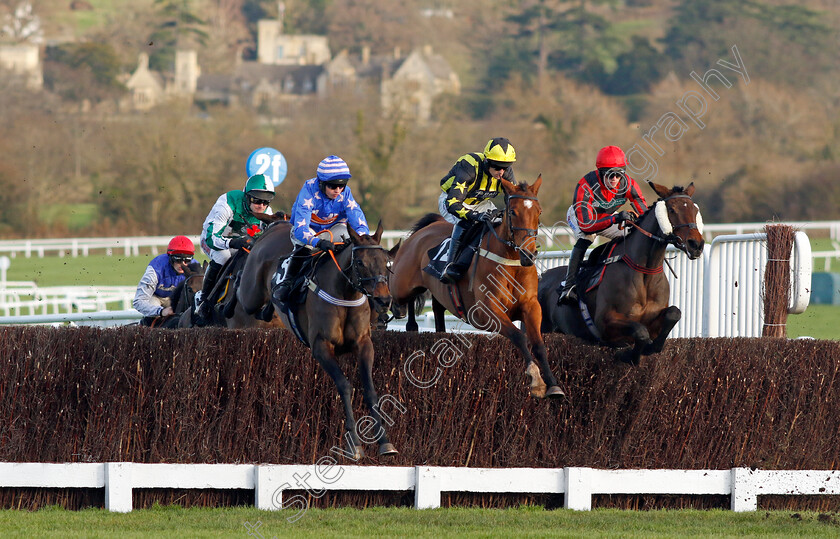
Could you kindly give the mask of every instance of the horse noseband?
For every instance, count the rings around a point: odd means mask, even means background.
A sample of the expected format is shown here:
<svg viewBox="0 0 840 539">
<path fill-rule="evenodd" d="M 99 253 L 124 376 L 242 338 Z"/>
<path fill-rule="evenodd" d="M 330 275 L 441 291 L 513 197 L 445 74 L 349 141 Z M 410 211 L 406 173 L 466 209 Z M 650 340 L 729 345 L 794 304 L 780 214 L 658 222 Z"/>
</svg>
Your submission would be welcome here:
<svg viewBox="0 0 840 539">
<path fill-rule="evenodd" d="M 350 265 L 351 275 L 348 280 L 353 288 L 371 300 L 376 310 L 380 313 L 387 312 L 390 307 L 393 299 L 389 296 L 387 303 L 378 298 L 373 295 L 376 287 L 379 283 L 388 283 L 388 279 L 384 274 L 368 277 L 360 277 L 359 270 L 354 256 L 356 249 L 378 249 L 388 252 L 382 245 L 354 245 L 351 249 L 351 260 Z M 366 283 L 372 281 L 371 292 L 367 290 Z"/>
<path fill-rule="evenodd" d="M 525 231 L 526 235 L 526 243 L 529 238 L 536 238 L 538 234 L 538 229 L 522 227 L 514 227 L 512 224 L 512 212 L 508 200 L 517 198 L 539 202 L 537 198 L 523 195 L 506 195 L 505 200 L 506 211 L 507 215 L 508 227 L 511 233 L 511 241 L 506 241 L 496 235 L 497 239 L 504 244 L 520 253 L 524 252 L 529 257 L 533 258 L 535 255 L 514 242 L 513 233 L 516 231 Z M 495 230 L 491 227 L 494 233 L 495 235 Z"/>
</svg>

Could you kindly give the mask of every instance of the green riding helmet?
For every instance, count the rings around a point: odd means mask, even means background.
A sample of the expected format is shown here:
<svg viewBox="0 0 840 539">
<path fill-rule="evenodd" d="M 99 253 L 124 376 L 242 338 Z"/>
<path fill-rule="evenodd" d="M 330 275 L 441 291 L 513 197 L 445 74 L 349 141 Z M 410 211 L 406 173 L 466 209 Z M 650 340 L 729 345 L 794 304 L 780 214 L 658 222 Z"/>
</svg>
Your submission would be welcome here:
<svg viewBox="0 0 840 539">
<path fill-rule="evenodd" d="M 275 189 L 272 181 L 263 174 L 257 174 L 250 177 L 247 181 L 244 190 L 246 196 L 244 201 L 246 210 L 251 213 L 250 205 L 253 200 L 263 201 L 269 204 L 275 195 Z"/>
</svg>

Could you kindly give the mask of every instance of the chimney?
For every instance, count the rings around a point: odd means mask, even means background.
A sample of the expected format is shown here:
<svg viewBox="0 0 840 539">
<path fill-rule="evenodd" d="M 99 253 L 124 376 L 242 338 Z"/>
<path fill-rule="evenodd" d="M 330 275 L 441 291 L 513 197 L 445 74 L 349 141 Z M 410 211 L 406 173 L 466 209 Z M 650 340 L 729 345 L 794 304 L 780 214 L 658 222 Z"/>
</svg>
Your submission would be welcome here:
<svg viewBox="0 0 840 539">
<path fill-rule="evenodd" d="M 401 52 L 400 47 L 396 46 L 394 49 L 393 55 L 395 60 L 399 60 L 401 57 Z"/>
<path fill-rule="evenodd" d="M 362 64 L 366 66 L 369 65 L 370 61 L 370 47 L 366 45 L 362 47 L 362 57 L 361 55 Z"/>
<path fill-rule="evenodd" d="M 432 56 L 433 52 L 433 48 L 431 44 L 427 44 L 423 46 L 423 52 L 424 56 L 428 57 Z"/>
</svg>

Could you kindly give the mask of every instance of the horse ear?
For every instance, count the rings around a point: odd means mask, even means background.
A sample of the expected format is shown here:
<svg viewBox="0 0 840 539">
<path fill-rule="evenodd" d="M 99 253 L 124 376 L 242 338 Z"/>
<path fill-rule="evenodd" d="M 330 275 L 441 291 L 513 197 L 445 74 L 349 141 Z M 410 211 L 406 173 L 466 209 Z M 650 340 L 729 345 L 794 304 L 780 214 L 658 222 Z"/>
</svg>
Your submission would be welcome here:
<svg viewBox="0 0 840 539">
<path fill-rule="evenodd" d="M 401 245 L 402 239 L 400 239 L 395 246 L 388 251 L 388 255 L 393 259 L 396 255 Z"/>
<path fill-rule="evenodd" d="M 537 180 L 532 184 L 531 188 L 535 196 L 536 195 L 537 195 L 542 183 L 542 179 L 541 172 L 538 176 Z"/>
<path fill-rule="evenodd" d="M 504 190 L 508 195 L 512 194 L 512 192 L 516 190 L 516 186 L 511 182 L 505 178 L 501 178 L 500 181 L 501 185 Z"/>
<path fill-rule="evenodd" d="M 695 187 L 693 182 L 692 182 L 686 187 L 685 192 L 689 197 L 692 197 L 695 191 Z"/>
<path fill-rule="evenodd" d="M 350 226 L 347 226 L 347 231 L 352 242 L 356 244 L 358 244 L 360 239 L 360 235 Z"/>
<path fill-rule="evenodd" d="M 648 183 L 657 195 L 662 198 L 666 198 L 671 194 L 671 190 L 661 185 L 655 183 L 649 180 Z"/>
<path fill-rule="evenodd" d="M 377 244 L 380 243 L 380 239 L 382 235 L 383 231 L 383 226 L 381 220 L 380 220 L 377 227 L 375 232 L 372 236 L 375 240 Z"/>
</svg>

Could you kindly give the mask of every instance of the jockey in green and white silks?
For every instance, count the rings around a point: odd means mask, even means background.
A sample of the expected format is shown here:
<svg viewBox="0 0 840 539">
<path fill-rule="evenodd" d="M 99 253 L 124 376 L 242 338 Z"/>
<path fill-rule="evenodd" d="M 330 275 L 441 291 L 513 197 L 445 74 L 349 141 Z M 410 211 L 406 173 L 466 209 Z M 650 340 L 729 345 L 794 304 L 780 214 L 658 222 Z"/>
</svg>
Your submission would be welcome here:
<svg viewBox="0 0 840 539">
<path fill-rule="evenodd" d="M 203 225 L 200 244 L 203 251 L 211 259 L 205 274 L 202 290 L 196 297 L 198 318 L 195 322 L 198 326 L 206 321 L 210 307 L 209 302 L 202 301 L 212 290 L 218 278 L 221 267 L 232 255 L 234 251 L 241 249 L 248 250 L 253 242 L 253 237 L 247 233 L 249 228 L 256 227 L 261 230 L 264 225 L 254 214 L 258 212 L 272 216 L 273 212 L 269 205 L 275 194 L 273 182 L 261 173 L 250 177 L 242 191 L 233 190 L 221 195 L 214 204 Z"/>
<path fill-rule="evenodd" d="M 263 223 L 252 214 L 256 211 L 270 215 L 274 214 L 271 207 L 261 202 L 269 203 L 275 194 L 273 183 L 263 175 L 259 174 L 251 177 L 246 184 L 245 191 L 233 190 L 223 194 L 217 199 L 204 222 L 201 237 L 201 248 L 212 261 L 221 264 L 227 261 L 232 255 L 231 250 L 240 247 L 230 245 L 235 238 L 247 236 L 247 229 L 253 226 L 263 228 Z"/>
</svg>

